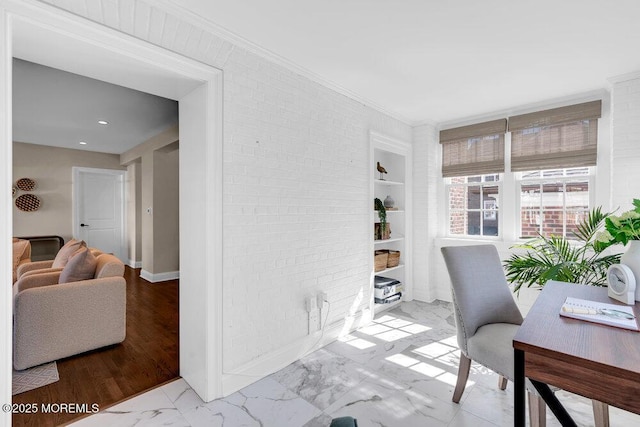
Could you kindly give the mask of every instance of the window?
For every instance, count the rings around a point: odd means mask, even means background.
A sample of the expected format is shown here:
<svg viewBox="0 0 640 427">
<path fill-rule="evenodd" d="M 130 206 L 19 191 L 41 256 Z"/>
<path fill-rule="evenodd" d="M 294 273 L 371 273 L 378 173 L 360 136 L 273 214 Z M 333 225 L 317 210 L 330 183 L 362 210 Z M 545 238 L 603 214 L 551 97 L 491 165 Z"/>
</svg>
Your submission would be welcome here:
<svg viewBox="0 0 640 427">
<path fill-rule="evenodd" d="M 598 119 L 601 115 L 601 100 L 557 108 L 441 131 L 440 140 L 443 155 L 442 172 L 445 182 L 448 218 L 448 234 L 452 236 L 506 236 L 510 239 L 553 235 L 572 237 L 578 223 L 588 214 L 593 196 L 593 184 L 597 154 Z M 501 195 L 503 186 L 509 190 L 509 194 Z M 509 161 L 505 162 L 504 153 L 510 153 Z M 506 204 L 500 201 L 506 196 Z"/>
<path fill-rule="evenodd" d="M 447 184 L 447 191 L 449 203 L 449 234 L 454 235 L 483 236 L 499 236 L 499 218 L 498 211 L 501 180 L 501 174 L 493 174 L 468 177 L 457 177 L 449 178 Z"/>
<path fill-rule="evenodd" d="M 518 186 L 520 210 L 520 237 L 525 238 L 541 235 L 548 237 L 552 235 L 572 237 L 577 225 L 588 213 L 590 205 L 590 190 L 593 175 L 592 168 L 586 168 L 559 169 L 519 173 Z"/>
</svg>

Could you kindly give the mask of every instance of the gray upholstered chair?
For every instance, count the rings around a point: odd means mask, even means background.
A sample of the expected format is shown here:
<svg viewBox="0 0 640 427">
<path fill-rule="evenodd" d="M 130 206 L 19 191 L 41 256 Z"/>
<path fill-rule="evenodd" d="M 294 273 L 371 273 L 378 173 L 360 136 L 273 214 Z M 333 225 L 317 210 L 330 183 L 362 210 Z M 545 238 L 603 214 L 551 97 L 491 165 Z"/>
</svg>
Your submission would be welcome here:
<svg viewBox="0 0 640 427">
<path fill-rule="evenodd" d="M 473 246 L 443 247 L 441 250 L 452 282 L 453 305 L 457 330 L 457 339 L 461 354 L 457 381 L 452 400 L 458 404 L 463 393 L 467 381 L 472 360 L 499 374 L 499 386 L 503 391 L 507 385 L 507 380 L 514 380 L 513 338 L 523 320 L 522 316 L 509 290 L 497 249 L 492 245 L 475 245 Z M 527 388 L 531 426 L 544 426 L 546 409 L 545 401 L 535 393 L 533 386 L 528 383 Z M 593 400 L 595 423 L 598 427 L 608 426 L 608 405 Z"/>
</svg>

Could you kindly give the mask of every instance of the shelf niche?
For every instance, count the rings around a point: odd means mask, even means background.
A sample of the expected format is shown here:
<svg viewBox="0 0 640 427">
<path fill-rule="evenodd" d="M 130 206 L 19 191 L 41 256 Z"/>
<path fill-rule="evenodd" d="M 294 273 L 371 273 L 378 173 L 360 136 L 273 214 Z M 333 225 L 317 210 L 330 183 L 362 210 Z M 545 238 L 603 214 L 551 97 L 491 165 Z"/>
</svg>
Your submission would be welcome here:
<svg viewBox="0 0 640 427">
<path fill-rule="evenodd" d="M 372 131 L 370 137 L 371 180 L 370 185 L 372 207 L 374 198 L 384 201 L 387 196 L 391 196 L 395 203 L 392 210 L 387 210 L 387 221 L 391 226 L 390 239 L 374 240 L 374 229 L 372 225 L 370 242 L 371 252 L 371 310 L 374 314 L 396 306 L 402 301 L 408 301 L 412 299 L 411 238 L 411 152 L 412 148 L 410 143 L 394 139 Z M 403 284 L 402 299 L 393 303 L 380 304 L 374 302 L 374 280 L 375 276 L 388 277 L 399 281 Z M 374 251 L 383 249 L 400 251 L 400 265 L 375 272 L 373 266 L 373 259 Z M 371 219 L 372 224 L 380 222 L 377 211 L 372 208 Z M 388 172 L 382 175 L 377 169 L 378 162 Z"/>
</svg>

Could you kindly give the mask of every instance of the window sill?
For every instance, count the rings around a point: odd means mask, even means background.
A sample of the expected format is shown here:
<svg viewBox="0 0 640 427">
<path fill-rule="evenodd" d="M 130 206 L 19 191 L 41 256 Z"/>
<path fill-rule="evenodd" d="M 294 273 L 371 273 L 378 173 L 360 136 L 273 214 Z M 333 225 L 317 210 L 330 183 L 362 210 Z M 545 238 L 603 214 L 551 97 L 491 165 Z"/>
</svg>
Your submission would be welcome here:
<svg viewBox="0 0 640 427">
<path fill-rule="evenodd" d="M 482 244 L 490 244 L 495 245 L 499 252 L 507 252 L 511 250 L 512 246 L 524 243 L 524 240 L 512 241 L 505 241 L 499 237 L 489 238 L 486 236 L 480 236 L 476 237 L 470 236 L 466 236 L 456 237 L 449 236 L 445 237 L 440 237 L 435 239 L 434 243 L 437 248 L 448 246 L 460 246 Z"/>
</svg>

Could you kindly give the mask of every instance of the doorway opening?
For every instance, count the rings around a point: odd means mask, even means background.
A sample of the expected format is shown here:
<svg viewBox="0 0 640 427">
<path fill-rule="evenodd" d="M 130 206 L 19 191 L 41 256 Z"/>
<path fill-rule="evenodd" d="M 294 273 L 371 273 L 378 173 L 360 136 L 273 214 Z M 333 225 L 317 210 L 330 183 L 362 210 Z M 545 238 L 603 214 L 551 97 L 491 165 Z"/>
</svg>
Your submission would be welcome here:
<svg viewBox="0 0 640 427">
<path fill-rule="evenodd" d="M 11 58 L 15 57 L 176 100 L 180 105 L 180 279 L 180 374 L 206 402 L 220 396 L 222 375 L 222 314 L 221 299 L 216 297 L 222 289 L 222 80 L 220 71 L 79 17 L 64 13 L 48 6 L 10 0 L 3 3 L 2 18 L 11 25 L 3 26 L 4 39 L 10 41 L 8 48 L 2 50 L 0 73 L 1 91 L 9 95 L 11 84 Z M 1 377 L 10 381 L 10 376 L 12 331 L 11 326 L 12 301 L 10 287 L 6 286 L 0 297 L 0 305 L 5 316 L 0 327 L 0 338 L 7 344 L 5 353 L 0 355 Z M 1 178 L 8 184 L 11 174 L 11 99 L 0 121 L 0 134 L 5 135 L 5 142 L 0 152 L 9 173 Z M 12 210 L 7 184 L 0 206 L 10 219 Z M 0 395 L 7 402 L 12 398 L 4 388 Z M 10 225 L 3 232 L 7 242 L 12 233 Z M 201 182 L 201 186 L 193 186 L 193 182 Z"/>
</svg>

